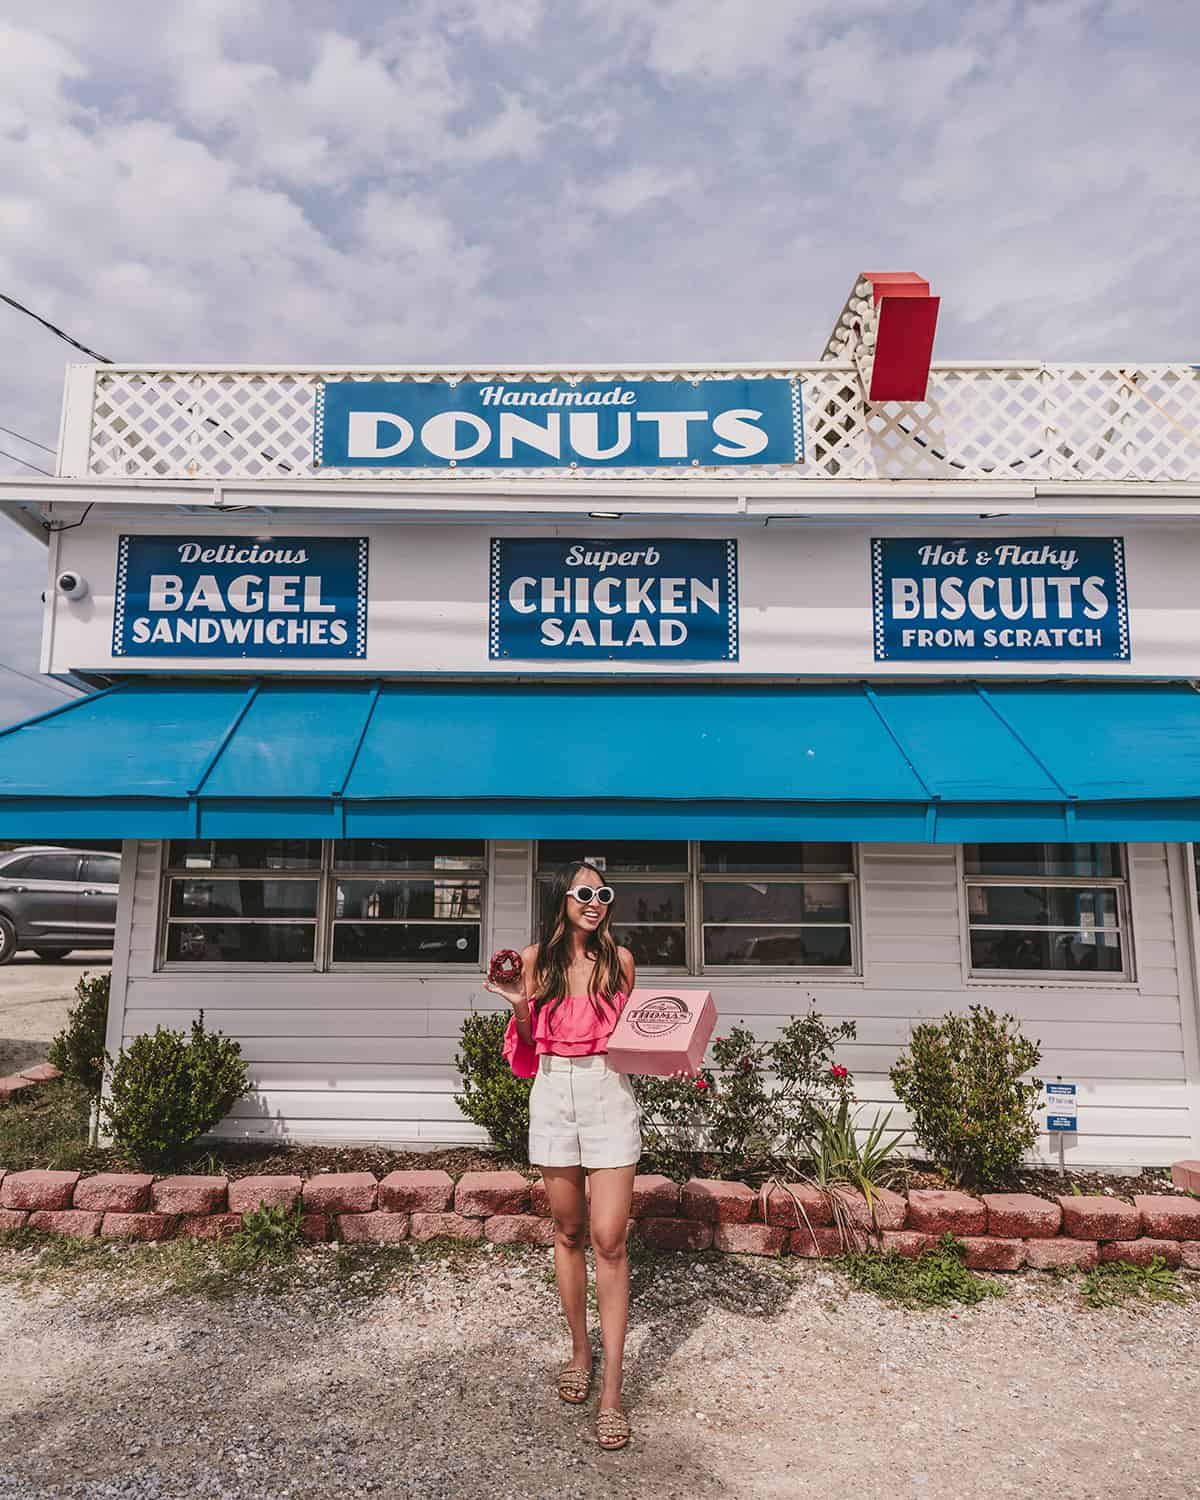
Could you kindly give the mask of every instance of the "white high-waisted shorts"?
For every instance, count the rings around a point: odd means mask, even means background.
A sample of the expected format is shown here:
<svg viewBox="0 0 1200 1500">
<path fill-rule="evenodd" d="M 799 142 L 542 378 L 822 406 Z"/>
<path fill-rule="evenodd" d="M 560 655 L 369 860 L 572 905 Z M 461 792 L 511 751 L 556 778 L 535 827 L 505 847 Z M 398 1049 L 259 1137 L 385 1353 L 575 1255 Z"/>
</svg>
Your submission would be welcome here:
<svg viewBox="0 0 1200 1500">
<path fill-rule="evenodd" d="M 582 1166 L 586 1168 L 606 1168 L 636 1164 L 642 1152 L 641 1111 L 627 1076 L 610 1068 L 604 1053 L 574 1057 L 542 1053 L 530 1096 L 529 1159 L 535 1166 Z"/>
</svg>

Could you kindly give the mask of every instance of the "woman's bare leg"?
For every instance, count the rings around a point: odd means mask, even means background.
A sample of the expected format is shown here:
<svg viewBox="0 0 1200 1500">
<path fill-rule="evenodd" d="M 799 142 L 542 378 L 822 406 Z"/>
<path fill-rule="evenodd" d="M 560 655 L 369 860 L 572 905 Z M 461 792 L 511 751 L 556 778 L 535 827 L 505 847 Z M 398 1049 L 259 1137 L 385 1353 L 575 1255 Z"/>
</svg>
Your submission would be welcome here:
<svg viewBox="0 0 1200 1500">
<path fill-rule="evenodd" d="M 629 1270 L 626 1239 L 636 1165 L 616 1168 L 596 1169 L 590 1173 L 590 1230 L 596 1265 L 597 1300 L 601 1325 L 604 1362 L 599 1403 L 601 1407 L 620 1408 L 623 1357 L 628 1318 Z"/>
<path fill-rule="evenodd" d="M 578 1166 L 568 1167 L 545 1167 L 541 1169 L 555 1226 L 554 1259 L 557 1286 L 572 1338 L 571 1366 L 591 1369 L 592 1358 L 586 1315 L 587 1271 L 585 1248 L 587 1221 L 584 1168 Z"/>
</svg>

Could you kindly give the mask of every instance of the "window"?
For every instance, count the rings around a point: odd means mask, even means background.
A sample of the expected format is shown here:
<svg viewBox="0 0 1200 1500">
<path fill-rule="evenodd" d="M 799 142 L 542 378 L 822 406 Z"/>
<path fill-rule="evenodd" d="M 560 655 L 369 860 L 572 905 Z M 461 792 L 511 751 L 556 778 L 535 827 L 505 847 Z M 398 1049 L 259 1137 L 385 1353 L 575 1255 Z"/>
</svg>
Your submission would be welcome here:
<svg viewBox="0 0 1200 1500">
<path fill-rule="evenodd" d="M 120 860 L 118 856 L 103 854 L 86 855 L 81 879 L 85 882 L 100 884 L 119 884 Z"/>
<path fill-rule="evenodd" d="M 702 967 L 816 967 L 848 970 L 854 968 L 853 853 L 850 844 L 701 844 L 700 849 Z"/>
<path fill-rule="evenodd" d="M 314 963 L 321 865 L 321 841 L 173 841 L 168 847 L 163 956 L 166 962 L 245 964 L 270 963 Z"/>
<path fill-rule="evenodd" d="M 1040 972 L 1128 977 L 1129 971 L 1127 893 L 1121 846 L 1113 844 L 964 845 L 971 973 L 992 977 Z"/>
<path fill-rule="evenodd" d="M 538 846 L 538 899 L 546 899 L 555 870 L 567 860 L 582 858 L 598 867 L 617 892 L 613 920 L 614 937 L 631 950 L 639 966 L 695 974 L 734 969 L 814 969 L 849 973 L 857 970 L 855 873 L 851 844 L 730 843 L 616 843 L 593 847 L 585 843 L 544 842 Z"/>
<path fill-rule="evenodd" d="M 332 964 L 394 963 L 479 964 L 486 851 L 482 841 L 449 843 L 352 840 L 333 844 Z"/>
<path fill-rule="evenodd" d="M 161 955 L 165 964 L 301 964 L 319 969 L 362 964 L 479 964 L 486 853 L 484 841 L 428 842 L 375 840 L 323 841 L 257 841 L 175 841 L 168 845 Z"/>
<path fill-rule="evenodd" d="M 60 852 L 37 853 L 31 856 L 21 872 L 24 877 L 32 881 L 49 882 L 71 882 L 79 880 L 79 855 L 64 851 Z"/>
</svg>

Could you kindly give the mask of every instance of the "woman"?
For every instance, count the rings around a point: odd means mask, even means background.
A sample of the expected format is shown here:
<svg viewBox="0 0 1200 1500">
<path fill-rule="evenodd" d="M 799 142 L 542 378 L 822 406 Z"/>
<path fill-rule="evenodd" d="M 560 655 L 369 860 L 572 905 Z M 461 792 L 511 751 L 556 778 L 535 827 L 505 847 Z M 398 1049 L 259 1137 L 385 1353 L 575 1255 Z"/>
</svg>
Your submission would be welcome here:
<svg viewBox="0 0 1200 1500">
<path fill-rule="evenodd" d="M 554 1259 L 557 1285 L 572 1339 L 572 1357 L 558 1376 L 558 1395 L 572 1405 L 585 1402 L 591 1386 L 592 1354 L 586 1321 L 587 1268 L 584 1245 L 589 1232 L 596 1259 L 596 1289 L 602 1336 L 603 1362 L 596 1437 L 606 1450 L 626 1446 L 630 1425 L 620 1406 L 623 1352 L 627 1324 L 629 1279 L 626 1237 L 636 1166 L 641 1153 L 640 1110 L 627 1077 L 607 1067 L 607 1042 L 636 979 L 632 953 L 616 944 L 611 932 L 613 892 L 595 868 L 581 861 L 561 868 L 547 897 L 537 942 L 524 949 L 522 978 L 510 985 L 486 984 L 514 1007 L 504 1053 L 511 1058 L 518 1038 L 537 1053 L 537 1070 L 530 1096 L 529 1157 L 541 1168 L 555 1225 Z M 585 1190 L 585 1172 L 590 1174 L 590 1212 Z"/>
</svg>

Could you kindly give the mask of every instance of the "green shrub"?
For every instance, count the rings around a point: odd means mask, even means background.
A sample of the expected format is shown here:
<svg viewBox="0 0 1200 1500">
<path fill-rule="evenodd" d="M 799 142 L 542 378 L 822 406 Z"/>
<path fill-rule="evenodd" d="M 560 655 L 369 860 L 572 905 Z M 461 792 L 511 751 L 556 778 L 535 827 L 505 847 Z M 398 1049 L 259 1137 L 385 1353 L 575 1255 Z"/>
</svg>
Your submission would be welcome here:
<svg viewBox="0 0 1200 1500">
<path fill-rule="evenodd" d="M 713 1068 L 703 1068 L 695 1078 L 636 1077 L 632 1082 L 643 1109 L 643 1137 L 648 1151 L 655 1156 L 674 1156 L 681 1170 L 695 1164 L 704 1153 L 716 1157 L 712 1172 L 732 1178 L 767 1167 L 776 1159 L 796 1157 L 822 1122 L 853 1091 L 852 1075 L 833 1061 L 836 1045 L 855 1036 L 854 1021 L 831 1026 L 814 1010 L 804 1017 L 792 1017 L 773 1042 L 759 1043 L 746 1027 L 735 1026 L 712 1042 Z"/>
<path fill-rule="evenodd" d="M 67 1026 L 54 1037 L 49 1050 L 49 1062 L 67 1077 L 81 1084 L 93 1095 L 99 1095 L 103 1078 L 106 1032 L 111 975 L 105 972 L 91 977 L 85 972 L 74 987 L 78 1003 L 69 1011 Z"/>
<path fill-rule="evenodd" d="M 510 1012 L 475 1012 L 466 1017 L 461 1028 L 460 1049 L 456 1054 L 455 1063 L 463 1083 L 463 1092 L 453 1097 L 466 1117 L 486 1130 L 492 1142 L 508 1157 L 521 1162 L 528 1161 L 529 1097 L 532 1081 L 515 1077 L 501 1051 Z"/>
<path fill-rule="evenodd" d="M 967 1014 L 947 1014 L 941 1021 L 924 1023 L 914 1028 L 907 1051 L 895 1062 L 890 1075 L 898 1100 L 910 1113 L 915 1141 L 959 1184 L 982 1188 L 1000 1184 L 1014 1172 L 1038 1135 L 1036 1115 L 1041 1093 L 1040 1079 L 1022 1080 L 1041 1058 L 1040 1047 L 1022 1035 L 1016 1017 L 973 1004 Z"/>
<path fill-rule="evenodd" d="M 203 1027 L 203 1010 L 192 1024 L 190 1040 L 183 1032 L 158 1027 L 153 1035 L 139 1035 L 112 1065 L 111 1098 L 101 1101 L 101 1113 L 116 1145 L 148 1169 L 172 1165 L 194 1140 L 215 1126 L 252 1087 L 237 1041 Z"/>
</svg>

